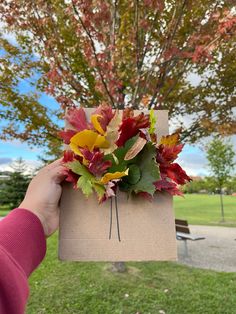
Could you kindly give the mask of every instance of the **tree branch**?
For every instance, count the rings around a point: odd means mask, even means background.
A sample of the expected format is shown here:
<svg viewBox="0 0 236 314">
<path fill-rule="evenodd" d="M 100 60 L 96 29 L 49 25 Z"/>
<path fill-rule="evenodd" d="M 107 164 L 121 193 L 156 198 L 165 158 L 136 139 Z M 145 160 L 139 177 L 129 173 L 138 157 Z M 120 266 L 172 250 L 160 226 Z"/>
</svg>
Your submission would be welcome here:
<svg viewBox="0 0 236 314">
<path fill-rule="evenodd" d="M 99 62 L 98 57 L 96 51 L 95 45 L 92 37 L 90 33 L 83 22 L 78 11 L 75 6 L 74 3 L 72 3 L 74 12 L 78 18 L 80 23 L 82 26 L 86 34 L 89 39 L 92 50 L 97 64 L 97 69 L 103 85 L 109 98 L 111 102 L 112 106 L 116 106 L 115 105 L 113 98 L 108 89 L 107 85 L 100 68 L 99 67 Z"/>
</svg>

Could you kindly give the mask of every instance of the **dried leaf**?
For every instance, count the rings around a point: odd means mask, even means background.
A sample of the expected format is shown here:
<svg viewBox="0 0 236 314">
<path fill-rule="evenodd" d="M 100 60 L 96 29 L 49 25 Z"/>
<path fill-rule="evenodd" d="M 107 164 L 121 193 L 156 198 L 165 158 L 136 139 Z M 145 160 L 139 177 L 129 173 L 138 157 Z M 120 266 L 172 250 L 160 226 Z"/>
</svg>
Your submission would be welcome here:
<svg viewBox="0 0 236 314">
<path fill-rule="evenodd" d="M 138 154 L 143 148 L 147 142 L 147 140 L 143 138 L 139 137 L 138 136 L 137 140 L 131 148 L 129 149 L 124 158 L 124 160 L 130 160 L 137 156 Z"/>
</svg>

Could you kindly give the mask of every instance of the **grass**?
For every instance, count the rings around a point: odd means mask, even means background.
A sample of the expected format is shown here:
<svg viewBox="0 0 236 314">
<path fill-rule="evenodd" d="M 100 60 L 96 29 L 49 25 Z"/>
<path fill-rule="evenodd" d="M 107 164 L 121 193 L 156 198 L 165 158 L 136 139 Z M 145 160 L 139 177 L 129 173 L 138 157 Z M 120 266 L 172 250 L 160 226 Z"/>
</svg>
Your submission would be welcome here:
<svg viewBox="0 0 236 314">
<path fill-rule="evenodd" d="M 195 269 L 173 263 L 164 262 L 128 263 L 129 272 L 125 274 L 112 273 L 109 269 L 110 263 L 99 263 L 61 262 L 57 260 L 57 236 L 55 235 L 48 240 L 48 250 L 46 259 L 30 278 L 31 296 L 28 303 L 27 314 L 55 314 L 67 314 L 71 313 L 82 314 L 156 314 L 160 313 L 173 314 L 221 314 L 233 314 L 236 302 L 236 273 L 220 273 L 205 270 Z"/>
<path fill-rule="evenodd" d="M 236 227 L 236 196 L 223 196 L 224 203 L 225 215 L 225 223 L 221 222 L 221 218 L 220 199 L 219 195 L 210 195 L 190 194 L 186 194 L 184 198 L 180 197 L 174 197 L 174 202 L 175 214 L 176 218 L 183 219 L 187 219 L 190 224 L 201 225 L 215 225 Z"/>
<path fill-rule="evenodd" d="M 0 205 L 0 217 L 4 217 L 5 216 L 9 213 L 10 209 L 8 205 Z"/>
<path fill-rule="evenodd" d="M 186 219 L 190 224 L 201 225 L 210 225 L 227 226 L 236 227 L 236 196 L 224 196 L 225 218 L 225 222 L 222 224 L 221 220 L 220 200 L 218 195 L 187 194 L 186 193 L 185 197 L 174 197 L 174 202 L 175 214 L 176 218 L 182 219 Z M 0 217 L 5 215 L 9 212 L 9 208 L 6 206 L 0 206 Z"/>
</svg>

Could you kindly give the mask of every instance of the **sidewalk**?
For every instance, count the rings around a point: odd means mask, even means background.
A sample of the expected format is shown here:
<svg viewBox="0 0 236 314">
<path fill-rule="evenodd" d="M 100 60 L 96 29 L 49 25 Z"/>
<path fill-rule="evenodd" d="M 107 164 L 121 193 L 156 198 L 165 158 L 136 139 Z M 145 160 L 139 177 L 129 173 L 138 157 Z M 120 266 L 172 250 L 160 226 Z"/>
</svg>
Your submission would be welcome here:
<svg viewBox="0 0 236 314">
<path fill-rule="evenodd" d="M 191 224 L 190 229 L 191 233 L 204 236 L 207 238 L 205 240 L 193 241 L 188 241 L 188 257 L 184 257 L 184 243 L 181 241 L 177 241 L 178 247 L 178 253 L 179 263 L 184 264 L 195 267 L 227 272 L 236 272 L 236 228 L 225 227 L 205 226 L 192 226 Z"/>
</svg>

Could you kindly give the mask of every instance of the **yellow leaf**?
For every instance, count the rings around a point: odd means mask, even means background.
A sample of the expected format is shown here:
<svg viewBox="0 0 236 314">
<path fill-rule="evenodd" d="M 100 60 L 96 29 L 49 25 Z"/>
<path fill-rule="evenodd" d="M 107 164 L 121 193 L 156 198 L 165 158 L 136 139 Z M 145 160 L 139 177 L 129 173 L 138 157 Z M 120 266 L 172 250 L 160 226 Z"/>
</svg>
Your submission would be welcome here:
<svg viewBox="0 0 236 314">
<path fill-rule="evenodd" d="M 102 184 L 106 184 L 110 181 L 116 179 L 120 179 L 120 178 L 128 175 L 128 169 L 125 171 L 121 172 L 107 173 L 102 177 L 100 181 Z"/>
<path fill-rule="evenodd" d="M 179 142 L 179 134 L 177 133 L 175 133 L 171 135 L 164 136 L 161 138 L 160 145 L 162 144 L 163 145 L 172 147 L 173 146 L 177 145 Z"/>
<path fill-rule="evenodd" d="M 87 147 L 91 152 L 95 147 L 98 148 L 106 148 L 110 146 L 109 142 L 107 141 L 105 137 L 91 130 L 84 130 L 80 132 L 79 132 L 72 137 L 70 141 L 70 146 L 73 151 L 75 151 L 72 149 L 77 149 L 74 147 L 83 147 L 81 148 Z"/>
<path fill-rule="evenodd" d="M 71 149 L 76 155 L 83 156 L 77 145 L 74 143 L 70 143 L 70 145 L 69 145 Z"/>
<path fill-rule="evenodd" d="M 100 134 L 104 135 L 105 133 L 105 132 L 101 126 L 101 125 L 98 119 L 103 116 L 96 114 L 95 114 L 91 116 L 91 121 L 96 131 L 97 130 Z"/>
</svg>

